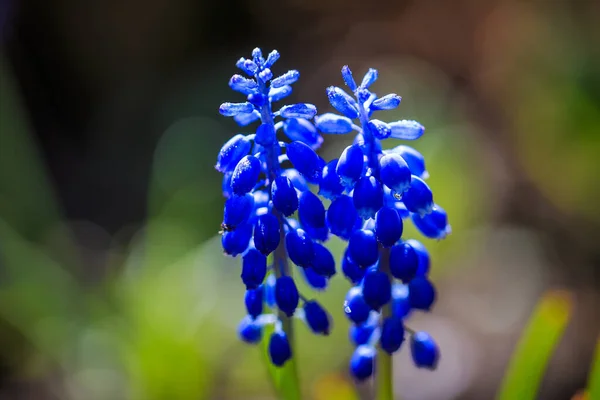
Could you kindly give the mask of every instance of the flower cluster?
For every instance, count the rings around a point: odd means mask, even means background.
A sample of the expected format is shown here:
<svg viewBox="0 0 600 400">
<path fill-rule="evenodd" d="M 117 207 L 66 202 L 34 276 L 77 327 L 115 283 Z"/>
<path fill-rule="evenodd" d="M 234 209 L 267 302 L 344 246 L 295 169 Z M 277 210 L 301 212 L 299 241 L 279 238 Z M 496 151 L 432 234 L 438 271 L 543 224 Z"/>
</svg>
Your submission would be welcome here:
<svg viewBox="0 0 600 400">
<path fill-rule="evenodd" d="M 382 150 L 381 141 L 390 138 L 412 140 L 419 138 L 424 132 L 423 126 L 417 122 L 404 120 L 388 123 L 370 117 L 375 111 L 395 109 L 402 99 L 394 93 L 379 97 L 368 89 L 378 78 L 377 70 L 371 69 L 366 73 L 360 85 L 357 85 L 348 66 L 342 68 L 343 79 L 354 96 L 337 87 L 328 87 L 327 94 L 331 104 L 341 115 L 328 113 L 315 117 L 315 125 L 321 133 L 342 134 L 357 131 L 354 144 L 345 149 L 338 160 L 332 161 L 324 168 L 319 194 L 332 200 L 326 218 L 331 232 L 349 241 L 341 264 L 343 273 L 354 285 L 347 294 L 344 305 L 345 313 L 354 325 L 351 329 L 350 337 L 357 347 L 351 359 L 350 370 L 355 378 L 362 380 L 373 375 L 376 343 L 385 353 L 392 354 L 400 348 L 405 338 L 405 331 L 410 332 L 411 352 L 417 367 L 435 368 L 439 355 L 437 345 L 426 332 L 415 332 L 404 326 L 404 320 L 412 310 L 429 311 L 435 300 L 436 291 L 428 278 L 429 256 L 424 246 L 416 240 L 402 240 L 403 220 L 410 218 L 421 233 L 430 238 L 443 239 L 450 231 L 445 211 L 434 203 L 432 192 L 424 180 L 428 177 L 423 156 L 413 148 L 402 145 L 389 150 Z"/>
<path fill-rule="evenodd" d="M 399 350 L 408 332 L 413 360 L 418 367 L 435 368 L 439 355 L 438 347 L 427 333 L 413 331 L 403 323 L 412 310 L 430 310 L 435 300 L 435 289 L 428 278 L 429 254 L 421 242 L 402 239 L 404 221 L 410 219 L 424 236 L 434 239 L 443 239 L 450 231 L 445 211 L 434 203 L 432 192 L 425 181 L 428 176 L 423 156 L 413 148 L 402 145 L 384 151 L 380 141 L 389 138 L 413 140 L 423 135 L 424 129 L 418 122 L 405 120 L 388 123 L 371 118 L 373 112 L 397 108 L 402 100 L 395 93 L 379 97 L 368 89 L 377 79 L 378 72 L 371 68 L 358 86 L 348 66 L 342 67 L 342 76 L 353 96 L 338 87 L 329 87 L 326 92 L 331 104 L 341 115 L 328 113 L 317 116 L 315 105 L 303 103 L 283 106 L 273 112 L 272 105 L 290 94 L 300 74 L 295 69 L 273 79 L 271 68 L 280 55 L 275 50 L 264 59 L 260 49 L 254 49 L 251 59 L 240 59 L 236 64 L 248 77 L 234 74 L 229 83 L 231 88 L 247 96 L 247 102 L 221 104 L 219 111 L 244 126 L 261 121 L 254 134 L 233 136 L 221 149 L 216 167 L 223 175 L 223 193 L 226 198 L 222 228 L 222 243 L 225 253 L 232 256 L 242 255 L 242 280 L 246 287 L 245 305 L 248 313 L 239 326 L 240 338 L 249 343 L 260 342 L 266 323 L 275 326 L 268 345 L 272 363 L 280 367 L 293 355 L 288 337 L 291 317 L 300 318 L 316 334 L 328 334 L 331 322 L 327 311 L 316 301 L 307 299 L 298 292 L 288 260 L 295 264 L 309 285 L 317 290 L 323 290 L 336 272 L 335 258 L 323 244 L 333 234 L 349 242 L 341 261 L 342 272 L 353 284 L 345 299 L 344 310 L 353 324 L 349 337 L 357 346 L 350 363 L 350 372 L 360 381 L 373 375 L 377 344 L 382 351 L 391 354 Z M 356 132 L 354 144 L 346 148 L 338 159 L 326 162 L 314 152 L 323 142 L 321 134 L 346 134 Z M 311 185 L 318 185 L 318 195 L 331 201 L 327 211 L 318 196 L 309 189 Z M 289 142 L 278 141 L 276 134 L 282 130 Z"/>
<path fill-rule="evenodd" d="M 222 245 L 226 254 L 233 256 L 242 255 L 241 278 L 246 287 L 245 303 L 248 315 L 240 322 L 239 331 L 240 338 L 249 343 L 260 342 L 265 324 L 273 324 L 274 330 L 269 340 L 269 354 L 274 365 L 282 366 L 292 355 L 285 322 L 292 316 L 302 319 L 312 331 L 318 334 L 329 334 L 330 316 L 318 302 L 307 299 L 299 293 L 288 264 L 288 258 L 297 266 L 310 285 L 317 289 L 325 289 L 329 278 L 336 273 L 334 257 L 320 242 L 326 239 L 328 234 L 323 203 L 309 188 L 309 183 L 319 183 L 324 162 L 313 150 L 320 146 L 322 138 L 310 120 L 316 115 L 315 105 L 303 103 L 283 106 L 273 112 L 272 105 L 292 93 L 291 85 L 299 79 L 299 71 L 291 70 L 273 79 L 271 68 L 280 56 L 274 49 L 265 59 L 258 48 L 252 52 L 252 59 L 241 58 L 236 64 L 248 77 L 234 75 L 228 83 L 231 88 L 247 96 L 247 101 L 242 103 L 223 103 L 218 110 L 222 115 L 232 117 L 242 126 L 261 120 L 254 134 L 236 135 L 223 146 L 219 153 L 216 169 L 223 173 L 223 193 L 226 198 L 222 228 Z M 291 142 L 278 141 L 276 135 L 281 129 Z M 282 168 L 288 160 L 295 168 Z M 265 305 L 277 313 L 265 313 Z"/>
</svg>

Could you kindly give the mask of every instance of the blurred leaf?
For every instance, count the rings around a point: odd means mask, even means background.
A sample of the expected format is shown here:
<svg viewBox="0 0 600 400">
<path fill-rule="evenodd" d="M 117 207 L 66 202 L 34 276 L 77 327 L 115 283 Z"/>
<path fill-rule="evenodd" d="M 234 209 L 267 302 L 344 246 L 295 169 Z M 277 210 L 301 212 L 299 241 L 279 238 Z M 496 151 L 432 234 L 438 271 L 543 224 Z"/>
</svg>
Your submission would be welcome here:
<svg viewBox="0 0 600 400">
<path fill-rule="evenodd" d="M 315 384 L 313 388 L 313 398 L 316 400 L 358 400 L 358 397 L 355 391 L 353 383 L 344 378 L 342 375 L 336 374 L 329 374 L 320 378 Z"/>
<path fill-rule="evenodd" d="M 600 338 L 599 336 L 597 343 L 593 362 L 588 380 L 587 394 L 590 400 L 600 399 Z"/>
<path fill-rule="evenodd" d="M 521 337 L 514 352 L 499 392 L 496 400 L 531 400 L 535 399 L 547 365 L 569 321 L 572 309 L 572 300 L 566 292 L 553 291 L 543 296 L 537 305 Z"/>
<path fill-rule="evenodd" d="M 301 399 L 301 391 L 297 371 L 295 358 L 296 346 L 295 347 L 292 337 L 291 339 L 292 353 L 294 356 L 281 367 L 277 367 L 272 364 L 269 357 L 268 350 L 269 339 L 274 330 L 273 325 L 267 325 L 264 330 L 264 336 L 261 345 L 263 349 L 263 358 L 268 370 L 269 375 L 276 392 L 279 399 L 284 400 L 297 400 Z"/>
</svg>

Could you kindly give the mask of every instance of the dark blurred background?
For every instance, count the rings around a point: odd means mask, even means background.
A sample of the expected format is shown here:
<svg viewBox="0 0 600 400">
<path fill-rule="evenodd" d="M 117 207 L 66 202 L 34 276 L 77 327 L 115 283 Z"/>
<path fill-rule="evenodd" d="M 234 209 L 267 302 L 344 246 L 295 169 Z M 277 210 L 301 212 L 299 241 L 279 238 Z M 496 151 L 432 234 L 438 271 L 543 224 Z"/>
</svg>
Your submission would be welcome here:
<svg viewBox="0 0 600 400">
<path fill-rule="evenodd" d="M 160 0 L 89 1 L 61 0 L 0 0 L 0 399 L 263 399 L 274 398 L 257 350 L 238 343 L 234 329 L 243 312 L 237 262 L 221 256 L 217 234 L 222 206 L 219 175 L 213 168 L 219 147 L 235 132 L 248 132 L 216 113 L 220 102 L 242 100 L 226 86 L 236 60 L 257 46 L 283 54 L 275 73 L 297 68 L 302 75 L 291 100 L 315 103 L 321 112 L 331 111 L 323 89 L 332 84 L 341 85 L 340 67 L 348 63 L 358 76 L 372 66 L 380 70 L 377 93 L 396 92 L 403 97 L 402 106 L 385 117 L 415 119 L 427 126 L 426 135 L 413 145 L 427 157 L 436 201 L 448 211 L 454 233 L 444 242 L 428 242 L 440 295 L 435 312 L 413 318 L 412 325 L 431 331 L 441 344 L 443 359 L 435 373 L 414 370 L 403 351 L 396 357 L 396 389 L 403 399 L 493 399 L 518 337 L 537 300 L 544 294 L 561 293 L 572 305 L 569 325 L 550 363 L 538 398 L 569 399 L 584 388 L 600 326 L 600 176 L 600 3 L 590 0 L 562 1 L 521 0 L 385 1 L 312 0 L 279 2 Z M 307 399 L 355 399 L 346 366 L 351 349 L 340 302 L 349 284 L 338 275 L 327 294 L 315 294 L 331 309 L 337 324 L 331 337 L 320 339 L 300 331 L 300 368 Z M 323 157 L 334 158 L 352 138 L 326 138 Z"/>
</svg>

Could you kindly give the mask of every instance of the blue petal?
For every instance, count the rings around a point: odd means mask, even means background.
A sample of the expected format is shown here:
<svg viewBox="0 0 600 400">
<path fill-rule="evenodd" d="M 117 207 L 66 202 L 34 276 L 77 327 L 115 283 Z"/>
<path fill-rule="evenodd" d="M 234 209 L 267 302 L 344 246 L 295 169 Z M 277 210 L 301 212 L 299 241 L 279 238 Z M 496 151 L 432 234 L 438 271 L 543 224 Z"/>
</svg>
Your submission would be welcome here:
<svg viewBox="0 0 600 400">
<path fill-rule="evenodd" d="M 231 103 L 227 102 L 220 105 L 219 110 L 220 113 L 225 116 L 234 116 L 240 114 L 246 114 L 250 113 L 254 110 L 254 106 L 249 102 L 241 103 Z"/>
<path fill-rule="evenodd" d="M 352 120 L 346 117 L 342 116 L 332 113 L 326 113 L 315 117 L 315 125 L 320 132 L 331 134 L 345 134 L 351 132 L 353 128 Z"/>
<path fill-rule="evenodd" d="M 257 47 L 253 49 L 252 54 L 253 59 L 254 63 L 258 65 L 262 65 L 264 64 L 264 60 L 261 49 Z"/>
<path fill-rule="evenodd" d="M 278 88 L 286 85 L 290 85 L 294 83 L 298 80 L 300 75 L 298 70 L 290 70 L 284 74 L 274 79 L 271 83 L 270 87 L 273 88 Z"/>
<path fill-rule="evenodd" d="M 403 120 L 394 122 L 388 124 L 391 128 L 391 137 L 396 139 L 409 140 L 413 140 L 417 139 L 422 136 L 425 130 L 424 126 L 417 122 L 412 120 Z"/>
<path fill-rule="evenodd" d="M 275 88 L 270 88 L 269 91 L 269 97 L 271 101 L 271 102 L 275 102 L 279 101 L 288 96 L 292 93 L 292 87 L 290 86 L 281 86 L 283 87 Z"/>
<path fill-rule="evenodd" d="M 301 118 L 310 119 L 314 117 L 317 111 L 315 106 L 311 104 L 305 103 L 299 103 L 292 105 L 287 105 L 283 107 L 279 110 L 280 115 L 285 118 Z"/>
<path fill-rule="evenodd" d="M 268 68 L 264 68 L 258 75 L 258 79 L 262 81 L 264 83 L 268 82 L 273 76 L 273 75 L 270 69 Z"/>
<path fill-rule="evenodd" d="M 256 72 L 258 70 L 258 66 L 252 60 L 244 59 L 246 58 L 241 58 L 236 62 L 236 66 L 248 75 L 253 76 Z"/>
<path fill-rule="evenodd" d="M 319 148 L 323 141 L 323 139 L 319 134 L 314 125 L 306 119 L 302 118 L 291 118 L 284 121 L 283 128 L 284 132 L 291 141 L 299 141 L 306 144 L 312 148 L 315 149 Z"/>
<path fill-rule="evenodd" d="M 402 98 L 396 94 L 389 94 L 378 99 L 374 100 L 370 107 L 373 110 L 388 110 L 397 108 L 400 104 Z"/>
<path fill-rule="evenodd" d="M 266 68 L 270 68 L 280 57 L 280 55 L 278 51 L 276 50 L 274 50 L 269 53 L 265 62 L 264 65 Z"/>
<path fill-rule="evenodd" d="M 342 72 L 342 76 L 346 84 L 352 91 L 356 90 L 357 86 L 352 74 L 352 73 L 348 65 L 344 65 L 346 66 L 343 66 L 341 72 Z"/>
<path fill-rule="evenodd" d="M 368 125 L 369 129 L 374 136 L 378 139 L 385 139 L 389 137 L 392 133 L 391 128 L 388 124 L 382 121 L 376 119 L 372 119 L 374 120 L 369 121 Z"/>
<path fill-rule="evenodd" d="M 249 79 L 237 74 L 233 75 L 229 82 L 229 86 L 234 90 L 247 95 L 253 94 L 258 92 L 258 83 L 253 79 Z"/>
<path fill-rule="evenodd" d="M 245 126 L 250 124 L 254 122 L 260 118 L 260 114 L 258 110 L 253 110 L 252 112 L 248 113 L 244 113 L 235 115 L 233 118 L 236 123 L 241 126 Z"/>
<path fill-rule="evenodd" d="M 345 91 L 338 87 L 331 86 L 327 88 L 326 92 L 329 100 L 332 106 L 337 110 L 346 116 L 352 119 L 357 118 L 359 115 L 358 111 L 355 105 L 356 104 L 353 98 L 346 93 Z"/>
<path fill-rule="evenodd" d="M 367 88 L 370 86 L 377 80 L 378 76 L 378 72 L 376 69 L 370 68 L 366 74 L 364 76 L 360 87 Z"/>
</svg>

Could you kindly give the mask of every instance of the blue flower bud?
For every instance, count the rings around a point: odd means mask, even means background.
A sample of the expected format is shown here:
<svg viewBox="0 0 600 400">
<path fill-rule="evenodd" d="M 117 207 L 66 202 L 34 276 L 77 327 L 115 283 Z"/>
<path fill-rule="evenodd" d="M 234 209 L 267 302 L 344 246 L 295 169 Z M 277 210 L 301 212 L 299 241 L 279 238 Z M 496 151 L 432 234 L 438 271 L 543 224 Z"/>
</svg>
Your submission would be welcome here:
<svg viewBox="0 0 600 400">
<path fill-rule="evenodd" d="M 326 226 L 325 216 L 326 214 L 323 204 L 319 198 L 313 193 L 309 191 L 305 191 L 300 196 L 298 209 L 299 219 L 303 226 L 308 225 L 314 228 L 322 228 Z"/>
<path fill-rule="evenodd" d="M 278 247 L 280 240 L 280 225 L 276 215 L 270 214 L 264 214 L 259 216 L 256 222 L 254 230 L 254 242 L 255 248 L 263 254 L 268 255 Z"/>
<path fill-rule="evenodd" d="M 244 113 L 235 115 L 233 118 L 236 123 L 241 126 L 245 126 L 250 124 L 256 121 L 260 118 L 260 114 L 258 110 L 253 110 L 252 112 L 248 113 Z"/>
<path fill-rule="evenodd" d="M 231 180 L 231 186 L 234 193 L 238 195 L 243 195 L 251 191 L 254 187 L 261 171 L 261 164 L 257 157 L 247 155 L 242 158 L 235 167 Z"/>
<path fill-rule="evenodd" d="M 267 147 L 271 145 L 276 142 L 276 135 L 275 130 L 272 124 L 261 124 L 256 131 L 255 142 L 260 145 Z"/>
<path fill-rule="evenodd" d="M 249 93 L 246 100 L 255 106 L 255 110 L 263 106 L 267 103 L 268 99 L 264 94 L 260 93 Z"/>
<path fill-rule="evenodd" d="M 250 113 L 254 110 L 254 106 L 249 102 L 241 103 L 231 103 L 227 102 L 220 105 L 219 110 L 220 113 L 225 116 L 234 116 L 238 114 L 245 114 Z"/>
<path fill-rule="evenodd" d="M 270 88 L 269 93 L 269 97 L 272 103 L 275 102 L 279 101 L 286 97 L 290 95 L 293 91 L 291 86 L 281 86 L 283 87 L 275 88 Z"/>
<path fill-rule="evenodd" d="M 399 145 L 392 149 L 390 152 L 400 155 L 404 159 L 408 166 L 410 170 L 412 175 L 416 175 L 422 179 L 428 178 L 428 174 L 426 169 L 425 162 L 423 155 L 413 148 L 408 146 L 403 145 Z"/>
<path fill-rule="evenodd" d="M 372 265 L 377 262 L 379 255 L 377 240 L 373 231 L 363 229 L 355 230 L 350 237 L 348 247 L 350 257 L 362 267 L 367 267 Z"/>
<path fill-rule="evenodd" d="M 364 165 L 364 155 L 359 145 L 355 144 L 348 147 L 342 152 L 336 167 L 336 173 L 339 175 L 344 186 L 351 186 L 362 176 Z"/>
<path fill-rule="evenodd" d="M 377 213 L 375 220 L 375 231 L 377 239 L 384 247 L 391 247 L 401 238 L 403 230 L 403 223 L 398 213 L 395 209 L 387 207 L 382 207 Z"/>
<path fill-rule="evenodd" d="M 356 90 L 357 86 L 352 74 L 352 73 L 348 65 L 344 65 L 346 66 L 343 66 L 341 71 L 343 79 L 346 84 L 349 88 L 349 89 L 353 91 Z"/>
<path fill-rule="evenodd" d="M 389 302 L 391 298 L 391 283 L 387 274 L 383 272 L 372 269 L 366 270 L 362 285 L 364 286 L 362 291 L 364 300 L 373 310 L 378 311 L 381 307 Z"/>
<path fill-rule="evenodd" d="M 316 290 L 323 290 L 327 288 L 328 284 L 328 278 L 315 272 L 311 266 L 307 268 L 301 268 L 301 271 L 306 282 L 310 287 Z"/>
<path fill-rule="evenodd" d="M 304 303 L 304 307 L 305 319 L 307 324 L 312 331 L 317 334 L 329 335 L 330 329 L 330 317 L 323 307 L 320 304 L 313 300 Z"/>
<path fill-rule="evenodd" d="M 379 314 L 372 312 L 367 321 L 362 324 L 358 325 L 353 325 L 350 327 L 349 334 L 350 340 L 357 346 L 366 344 L 370 341 L 371 337 L 375 331 L 378 327 L 379 321 Z"/>
<path fill-rule="evenodd" d="M 372 376 L 374 371 L 376 352 L 374 347 L 367 345 L 361 345 L 356 348 L 350 360 L 350 373 L 357 381 L 363 381 Z"/>
<path fill-rule="evenodd" d="M 237 134 L 225 143 L 219 152 L 216 166 L 215 167 L 218 171 L 223 173 L 233 171 L 240 160 L 246 155 L 247 155 L 251 148 L 251 141 L 247 139 L 245 135 Z"/>
<path fill-rule="evenodd" d="M 225 253 L 234 257 L 241 253 L 245 252 L 248 247 L 252 234 L 252 224 L 243 224 L 232 231 L 224 232 L 221 239 L 223 248 Z"/>
<path fill-rule="evenodd" d="M 407 120 L 402 120 L 390 123 L 389 124 L 391 131 L 391 137 L 396 139 L 407 140 L 413 140 L 417 139 L 423 135 L 425 128 L 419 123 L 415 121 Z"/>
<path fill-rule="evenodd" d="M 332 234 L 336 235 L 344 239 L 348 239 L 356 227 L 357 225 L 357 220 L 360 221 L 352 200 L 349 196 L 343 195 L 339 195 L 331 204 L 326 214 L 326 220 Z"/>
<path fill-rule="evenodd" d="M 395 209 L 401 219 L 405 219 L 410 217 L 411 213 L 407 209 L 403 202 L 395 198 L 393 194 L 393 191 L 386 186 L 384 186 L 384 206 Z"/>
<path fill-rule="evenodd" d="M 397 154 L 392 153 L 384 155 L 379 161 L 380 169 L 380 178 L 381 182 L 393 191 L 397 193 L 402 193 L 410 186 L 411 180 L 411 172 L 406 162 Z"/>
<path fill-rule="evenodd" d="M 411 336 L 411 353 L 413 361 L 418 368 L 424 368 L 433 370 L 436 369 L 439 359 L 439 348 L 431 336 L 427 332 L 420 331 Z"/>
<path fill-rule="evenodd" d="M 314 260 L 315 254 L 313 243 L 304 230 L 300 229 L 292 229 L 286 233 L 285 239 L 286 249 L 291 262 L 301 267 L 307 267 L 311 266 Z"/>
<path fill-rule="evenodd" d="M 285 216 L 291 216 L 298 208 L 298 195 L 290 179 L 285 176 L 278 176 L 273 182 L 271 189 L 272 200 L 275 208 Z"/>
<path fill-rule="evenodd" d="M 448 222 L 446 213 L 440 206 L 436 205 L 432 209 L 431 213 L 421 216 L 415 213 L 411 214 L 411 217 L 414 224 L 423 235 L 432 239 L 442 239 L 451 233 L 451 228 Z"/>
<path fill-rule="evenodd" d="M 246 309 L 249 315 L 253 318 L 255 318 L 262 314 L 263 308 L 263 295 L 262 288 L 255 289 L 247 289 L 245 296 L 245 303 Z"/>
<path fill-rule="evenodd" d="M 416 276 L 419 265 L 419 258 L 416 252 L 408 242 L 404 242 L 392 247 L 390 253 L 390 272 L 394 277 L 403 281 L 404 282 L 408 282 Z"/>
<path fill-rule="evenodd" d="M 402 319 L 406 317 L 410 314 L 411 310 L 409 296 L 409 290 L 407 285 L 399 284 L 392 284 L 392 315 L 396 318 Z"/>
<path fill-rule="evenodd" d="M 368 127 L 371 133 L 378 139 L 384 139 L 388 138 L 391 134 L 391 130 L 390 126 L 386 123 L 377 119 L 373 119 L 368 122 Z"/>
<path fill-rule="evenodd" d="M 307 144 L 298 141 L 287 144 L 287 155 L 290 161 L 298 171 L 308 179 L 319 179 L 320 177 L 322 168 L 320 159 L 314 151 Z"/>
<path fill-rule="evenodd" d="M 418 276 L 424 276 L 429 273 L 430 265 L 430 258 L 429 253 L 425 246 L 420 242 L 414 239 L 410 239 L 405 242 L 410 245 L 416 253 L 418 257 L 418 268 L 416 274 Z"/>
<path fill-rule="evenodd" d="M 436 298 L 436 292 L 434 287 L 430 281 L 425 277 L 421 276 L 417 276 L 408 283 L 409 297 L 411 308 L 427 311 L 430 310 Z"/>
<path fill-rule="evenodd" d="M 277 331 L 272 334 L 270 339 L 268 348 L 271 361 L 274 365 L 280 367 L 284 365 L 286 361 L 290 359 L 292 355 L 291 348 L 286 334 L 282 331 Z"/>
<path fill-rule="evenodd" d="M 268 55 L 264 65 L 266 68 L 270 68 L 280 57 L 280 55 L 278 51 L 276 50 L 272 50 Z"/>
<path fill-rule="evenodd" d="M 331 86 L 327 88 L 326 92 L 331 105 L 338 111 L 347 117 L 353 119 L 358 118 L 359 114 L 354 99 L 350 96 L 342 89 L 338 87 Z"/>
<path fill-rule="evenodd" d="M 367 88 L 369 87 L 377 80 L 378 76 L 378 72 L 376 69 L 370 68 L 366 74 L 364 76 L 361 85 L 362 88 Z"/>
<path fill-rule="evenodd" d="M 430 213 L 434 205 L 432 192 L 428 185 L 420 178 L 412 174 L 410 187 L 403 193 L 402 200 L 407 209 L 412 212 L 422 215 Z"/>
<path fill-rule="evenodd" d="M 344 191 L 344 187 L 342 186 L 340 178 L 336 171 L 338 159 L 334 159 L 325 165 L 323 169 L 321 179 L 319 183 L 319 190 L 318 194 L 325 198 L 332 200 L 338 196 Z"/>
<path fill-rule="evenodd" d="M 346 117 L 342 116 L 332 113 L 326 113 L 315 117 L 315 125 L 318 130 L 324 133 L 331 134 L 345 134 L 351 132 L 353 128 L 352 120 Z"/>
<path fill-rule="evenodd" d="M 264 60 L 261 49 L 257 47 L 253 49 L 252 54 L 253 60 L 256 64 L 260 66 L 264 64 Z"/>
<path fill-rule="evenodd" d="M 255 344 L 261 341 L 262 335 L 262 326 L 258 323 L 250 316 L 247 316 L 243 318 L 238 327 L 238 334 L 241 340 L 247 343 Z"/>
<path fill-rule="evenodd" d="M 233 75 L 229 82 L 229 86 L 234 90 L 246 95 L 254 94 L 258 92 L 258 86 L 257 82 L 253 79 L 249 79 L 237 74 Z"/>
<path fill-rule="evenodd" d="M 272 273 L 267 276 L 267 277 L 263 285 L 264 299 L 267 306 L 272 308 L 276 305 L 275 294 L 276 279 L 274 274 Z"/>
<path fill-rule="evenodd" d="M 282 172 L 282 176 L 284 176 L 290 179 L 294 187 L 299 191 L 303 192 L 309 189 L 308 184 L 306 180 L 296 169 L 292 168 L 288 168 Z"/>
<path fill-rule="evenodd" d="M 290 85 L 296 82 L 299 78 L 299 71 L 295 70 L 291 70 L 276 78 L 271 82 L 271 86 L 270 87 L 274 88 L 278 88 L 286 85 Z"/>
<path fill-rule="evenodd" d="M 353 202 L 359 216 L 364 219 L 374 218 L 376 213 L 383 205 L 383 189 L 381 183 L 373 176 L 368 177 L 364 176 L 359 179 L 354 188 L 353 197 Z"/>
<path fill-rule="evenodd" d="M 266 191 L 260 190 L 255 190 L 252 194 L 252 195 L 254 199 L 254 209 L 256 214 L 257 212 L 257 215 L 261 215 L 264 213 L 258 213 L 258 210 L 262 208 L 269 208 L 269 204 L 270 200 L 269 195 Z"/>
<path fill-rule="evenodd" d="M 240 58 L 236 63 L 236 66 L 248 75 L 252 76 L 257 72 L 258 68 L 258 66 L 252 60 L 248 60 L 244 58 Z"/>
<path fill-rule="evenodd" d="M 224 209 L 223 226 L 225 230 L 233 229 L 247 221 L 254 209 L 254 197 L 248 193 L 242 196 L 231 196 L 225 203 Z"/>
<path fill-rule="evenodd" d="M 266 256 L 255 249 L 249 249 L 243 257 L 242 262 L 242 269 L 241 278 L 247 289 L 255 289 L 262 283 L 266 275 L 267 266 L 266 265 Z"/>
<path fill-rule="evenodd" d="M 373 101 L 370 108 L 372 110 L 389 110 L 397 108 L 400 104 L 402 98 L 396 94 L 389 94 Z"/>
<path fill-rule="evenodd" d="M 258 79 L 264 83 L 268 82 L 273 76 L 272 71 L 268 68 L 266 68 L 261 71 L 260 71 L 258 75 Z"/>
<path fill-rule="evenodd" d="M 279 111 L 281 117 L 286 118 L 299 118 L 310 119 L 314 117 L 317 111 L 315 106 L 311 104 L 303 103 L 297 103 L 299 104 L 287 105 L 282 107 Z"/>
<path fill-rule="evenodd" d="M 389 317 L 384 320 L 382 325 L 380 341 L 380 347 L 387 353 L 391 355 L 399 349 L 404 340 L 404 336 L 405 332 L 403 324 L 400 318 Z"/>
<path fill-rule="evenodd" d="M 354 284 L 356 284 L 362 280 L 364 276 L 366 269 L 363 268 L 351 258 L 350 254 L 348 249 L 346 249 L 342 258 L 342 271 L 345 276 Z"/>
<path fill-rule="evenodd" d="M 233 173 L 231 172 L 227 172 L 223 174 L 222 185 L 222 193 L 223 195 L 226 199 L 234 195 L 231 187 L 231 177 Z"/>
<path fill-rule="evenodd" d="M 322 137 L 311 122 L 302 118 L 291 118 L 284 121 L 283 128 L 284 132 L 289 139 L 293 141 L 299 141 L 306 144 L 312 148 L 315 149 L 319 148 L 323 141 Z"/>
<path fill-rule="evenodd" d="M 362 291 L 360 287 L 352 287 L 348 292 L 345 298 L 344 305 L 344 311 L 347 317 L 352 321 L 357 324 L 361 324 L 365 322 L 369 318 L 369 314 L 371 310 L 369 306 L 365 301 Z"/>
<path fill-rule="evenodd" d="M 282 276 L 277 279 L 275 287 L 275 298 L 278 308 L 285 313 L 288 317 L 293 315 L 299 303 L 299 294 L 294 281 L 290 276 Z"/>
<path fill-rule="evenodd" d="M 329 278 L 336 273 L 334 257 L 328 249 L 322 245 L 318 243 L 314 243 L 313 246 L 315 255 L 314 260 L 312 265 L 312 269 L 318 274 Z"/>
</svg>

